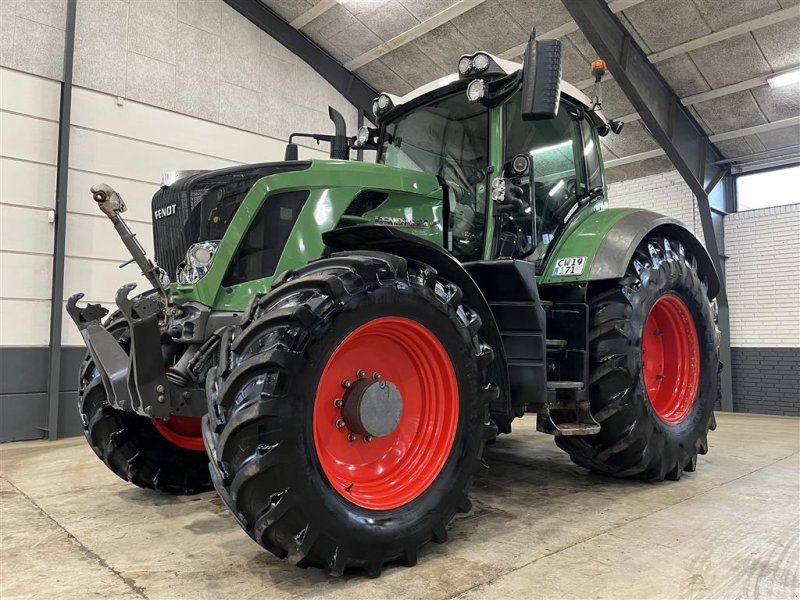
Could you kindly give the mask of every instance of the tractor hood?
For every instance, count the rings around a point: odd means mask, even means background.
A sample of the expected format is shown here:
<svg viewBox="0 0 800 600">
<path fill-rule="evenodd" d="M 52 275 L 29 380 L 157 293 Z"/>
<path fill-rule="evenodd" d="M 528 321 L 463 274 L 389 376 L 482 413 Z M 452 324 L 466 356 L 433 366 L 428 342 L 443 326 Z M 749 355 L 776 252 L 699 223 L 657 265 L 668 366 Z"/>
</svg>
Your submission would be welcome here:
<svg viewBox="0 0 800 600">
<path fill-rule="evenodd" d="M 288 161 L 229 168 L 193 174 L 158 190 L 153 199 L 153 227 L 157 262 L 171 278 L 170 292 L 209 306 L 240 311 L 254 292 L 268 290 L 272 280 L 279 273 L 319 257 L 325 249 L 321 234 L 337 228 L 366 223 L 387 225 L 403 229 L 441 245 L 443 240 L 443 191 L 436 177 L 419 171 L 363 162 L 327 159 L 315 159 L 307 161 Z M 189 259 L 187 250 L 204 241 L 214 241 L 214 255 L 209 267 L 193 283 L 179 282 L 175 274 Z"/>
<path fill-rule="evenodd" d="M 239 166 L 211 171 L 174 171 L 163 176 L 161 189 L 152 198 L 152 220 L 156 262 L 166 273 L 170 280 L 175 280 L 177 269 L 192 244 L 203 241 L 221 239 L 231 218 L 254 183 L 259 179 L 278 173 L 307 169 L 311 163 L 307 161 L 289 161 Z"/>
</svg>

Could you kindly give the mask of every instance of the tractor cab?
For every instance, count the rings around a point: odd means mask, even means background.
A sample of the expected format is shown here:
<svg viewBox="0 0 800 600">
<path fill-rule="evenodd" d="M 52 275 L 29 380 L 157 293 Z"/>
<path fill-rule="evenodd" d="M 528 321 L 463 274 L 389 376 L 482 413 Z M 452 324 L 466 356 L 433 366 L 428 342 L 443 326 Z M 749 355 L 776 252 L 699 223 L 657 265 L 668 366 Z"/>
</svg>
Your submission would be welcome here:
<svg viewBox="0 0 800 600">
<path fill-rule="evenodd" d="M 535 72 L 526 80 L 524 66 L 482 53 L 461 57 L 458 74 L 445 77 L 401 98 L 382 93 L 372 105 L 380 127 L 359 132 L 359 138 L 371 141 L 366 147 L 377 148 L 379 164 L 433 174 L 445 189 L 445 247 L 462 262 L 507 258 L 533 262 L 540 274 L 553 241 L 579 210 L 590 204 L 596 209 L 604 208 L 604 184 L 599 138 L 611 130 L 597 104 L 571 85 L 559 81 L 540 83 L 538 90 L 526 88 L 536 84 Z M 561 72 L 556 55 L 551 64 L 538 63 L 538 70 Z M 543 111 L 542 94 L 552 99 Z M 532 110 L 532 102 L 538 102 L 537 113 Z"/>
</svg>

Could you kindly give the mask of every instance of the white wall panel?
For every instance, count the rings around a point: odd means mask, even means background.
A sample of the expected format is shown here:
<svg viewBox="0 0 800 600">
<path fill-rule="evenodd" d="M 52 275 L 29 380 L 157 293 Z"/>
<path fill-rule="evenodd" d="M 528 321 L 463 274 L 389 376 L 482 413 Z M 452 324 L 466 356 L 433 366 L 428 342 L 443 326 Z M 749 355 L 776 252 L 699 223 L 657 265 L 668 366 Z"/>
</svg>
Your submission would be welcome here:
<svg viewBox="0 0 800 600">
<path fill-rule="evenodd" d="M 285 145 L 284 141 L 128 100 L 119 107 L 115 97 L 91 90 L 76 88 L 73 103 L 72 125 L 84 128 L 113 133 L 117 135 L 240 163 L 251 163 L 282 159 Z M 170 170 L 175 167 L 162 165 L 162 170 Z M 319 157 L 326 153 L 311 151 Z"/>
<path fill-rule="evenodd" d="M 5 346 L 47 346 L 49 342 L 49 317 L 50 305 L 49 301 L 18 300 L 0 299 L 0 345 Z"/>
<path fill-rule="evenodd" d="M 55 165 L 57 160 L 58 125 L 54 122 L 8 112 L 0 112 L 0 130 L 2 134 L 0 138 L 0 155 L 9 157 Z"/>
<path fill-rule="evenodd" d="M 100 174 L 115 175 L 158 184 L 164 172 L 176 169 L 216 169 L 236 165 L 235 161 L 221 159 L 123 137 L 114 134 L 88 130 L 73 126 L 71 131 L 70 150 L 70 167 Z"/>
<path fill-rule="evenodd" d="M 729 258 L 726 262 L 727 288 L 729 298 L 732 346 L 753 348 L 776 347 L 800 347 L 800 259 L 800 204 L 729 214 L 724 220 L 726 252 Z"/>
<path fill-rule="evenodd" d="M 69 213 L 67 217 L 66 255 L 70 257 L 106 259 L 123 262 L 131 258 L 110 221 L 98 211 L 98 216 L 93 216 Z M 145 249 L 152 249 L 152 230 L 150 224 L 130 222 L 129 226 Z"/>
<path fill-rule="evenodd" d="M 49 341 L 49 302 L 52 274 L 53 226 L 48 220 L 48 210 L 54 207 L 58 128 L 57 121 L 61 86 L 55 81 L 0 67 L 0 345 L 47 345 Z"/>
<path fill-rule="evenodd" d="M 609 184 L 609 205 L 613 208 L 629 207 L 651 210 L 677 219 L 694 231 L 702 241 L 702 227 L 697 213 L 693 194 L 676 170 L 663 173 Z"/>
<path fill-rule="evenodd" d="M 6 205 L 0 205 L 0 250 L 51 255 L 53 248 L 52 232 L 54 226 L 48 222 L 48 212 L 44 210 Z"/>
<path fill-rule="evenodd" d="M 110 184 L 124 199 L 127 209 L 123 216 L 126 221 L 151 222 L 151 200 L 153 195 L 160 187 L 154 183 L 144 183 L 132 180 L 70 169 L 68 185 L 68 211 L 72 213 L 84 214 L 94 216 L 102 216 L 91 196 L 89 189 L 100 182 Z"/>
<path fill-rule="evenodd" d="M 4 110 L 51 120 L 57 122 L 59 117 L 60 83 L 22 72 L 0 67 L 0 106 Z"/>
<path fill-rule="evenodd" d="M 0 156 L 0 203 L 51 209 L 55 206 L 56 166 L 29 162 Z"/>
<path fill-rule="evenodd" d="M 52 259 L 50 255 L 44 255 L 22 254 L 4 251 L 0 257 L 0 298 L 49 300 L 51 291 L 52 267 Z M 0 315 L 0 319 L 9 318 L 4 315 Z"/>
<path fill-rule="evenodd" d="M 68 298 L 73 294 L 79 292 L 84 293 L 86 301 L 107 303 L 113 306 L 118 288 L 127 283 L 137 283 L 139 287 L 132 296 L 151 287 L 134 263 L 123 268 L 119 268 L 121 262 L 79 258 L 67 257 L 66 262 L 64 289 L 64 299 Z"/>
</svg>

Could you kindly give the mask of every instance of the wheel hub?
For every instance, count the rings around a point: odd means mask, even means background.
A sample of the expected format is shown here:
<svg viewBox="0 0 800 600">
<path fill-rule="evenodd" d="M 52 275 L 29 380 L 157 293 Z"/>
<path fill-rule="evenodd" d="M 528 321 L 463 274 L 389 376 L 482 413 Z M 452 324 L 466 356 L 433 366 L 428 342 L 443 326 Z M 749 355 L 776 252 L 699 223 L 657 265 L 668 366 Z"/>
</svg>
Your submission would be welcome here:
<svg viewBox="0 0 800 600">
<path fill-rule="evenodd" d="M 360 379 L 348 387 L 343 399 L 342 416 L 346 426 L 351 432 L 375 438 L 389 436 L 397 427 L 401 418 L 403 406 L 403 400 L 399 389 L 391 381 Z"/>
<path fill-rule="evenodd" d="M 684 420 L 691 411 L 696 399 L 699 385 L 700 366 L 700 349 L 697 329 L 689 307 L 683 299 L 672 293 L 666 293 L 657 300 L 646 319 L 642 340 L 642 356 L 643 376 L 648 399 L 658 416 L 667 423 L 678 423 Z"/>
<path fill-rule="evenodd" d="M 455 372 L 448 352 L 434 333 L 419 322 L 404 317 L 386 316 L 370 320 L 353 330 L 331 353 L 318 381 L 313 414 L 314 443 L 320 467 L 335 490 L 350 502 L 369 510 L 390 510 L 407 504 L 425 492 L 435 481 L 449 456 L 456 436 L 459 416 L 459 393 Z"/>
</svg>

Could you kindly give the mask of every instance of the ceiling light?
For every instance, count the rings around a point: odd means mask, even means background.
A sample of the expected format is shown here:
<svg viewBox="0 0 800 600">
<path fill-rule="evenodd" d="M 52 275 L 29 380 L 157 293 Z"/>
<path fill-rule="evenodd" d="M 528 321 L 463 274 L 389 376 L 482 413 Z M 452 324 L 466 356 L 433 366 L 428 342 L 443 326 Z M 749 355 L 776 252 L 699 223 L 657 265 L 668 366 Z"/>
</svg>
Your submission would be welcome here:
<svg viewBox="0 0 800 600">
<path fill-rule="evenodd" d="M 797 83 L 800 83 L 800 68 L 798 68 L 771 76 L 766 79 L 770 87 L 781 87 Z"/>
<path fill-rule="evenodd" d="M 553 196 L 560 190 L 565 186 L 565 181 L 562 179 L 550 190 L 548 195 L 551 197 Z"/>
<path fill-rule="evenodd" d="M 532 156 L 539 154 L 545 153 L 563 148 L 569 147 L 573 144 L 570 140 L 556 144 L 542 147 L 534 149 L 529 152 Z"/>
</svg>

